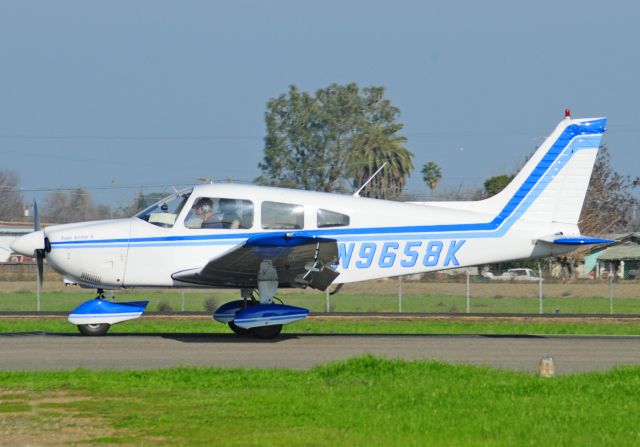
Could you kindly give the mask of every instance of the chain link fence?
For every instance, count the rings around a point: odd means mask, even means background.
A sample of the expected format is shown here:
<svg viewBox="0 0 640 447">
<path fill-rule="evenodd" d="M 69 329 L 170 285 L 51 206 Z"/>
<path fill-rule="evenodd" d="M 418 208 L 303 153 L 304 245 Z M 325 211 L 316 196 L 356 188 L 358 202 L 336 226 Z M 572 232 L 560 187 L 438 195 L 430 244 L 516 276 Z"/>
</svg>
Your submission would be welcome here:
<svg viewBox="0 0 640 447">
<path fill-rule="evenodd" d="M 295 289 L 282 289 L 278 296 L 284 303 L 308 308 L 313 312 L 352 312 L 463 313 L 568 314 L 640 314 L 640 282 L 635 280 L 623 280 L 613 275 L 606 279 L 596 280 L 591 279 L 562 281 L 546 276 L 539 278 L 514 278 L 498 277 L 488 278 L 477 275 L 432 274 L 426 279 L 402 277 L 346 285 L 335 295 L 320 291 Z M 211 312 L 223 303 L 240 298 L 239 290 L 191 289 L 135 289 L 117 291 L 114 298 L 118 301 L 150 300 L 149 311 L 170 312 Z M 0 311 L 36 311 L 37 307 L 35 265 L 14 265 L 4 264 L 0 268 Z M 94 290 L 64 285 L 61 277 L 47 267 L 40 302 L 40 311 L 67 311 L 96 295 Z"/>
</svg>

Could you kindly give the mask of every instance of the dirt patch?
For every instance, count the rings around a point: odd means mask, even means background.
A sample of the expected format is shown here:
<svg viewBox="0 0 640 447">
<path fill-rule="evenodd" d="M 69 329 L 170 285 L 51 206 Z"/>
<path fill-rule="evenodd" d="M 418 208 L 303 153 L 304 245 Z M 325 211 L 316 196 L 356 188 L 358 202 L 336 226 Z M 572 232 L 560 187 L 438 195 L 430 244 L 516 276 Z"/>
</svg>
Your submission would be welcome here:
<svg viewBox="0 0 640 447">
<path fill-rule="evenodd" d="M 88 446 L 96 444 L 91 440 L 110 438 L 115 440 L 132 434 L 128 432 L 112 428 L 106 419 L 99 416 L 87 416 L 79 413 L 77 409 L 64 406 L 67 404 L 91 400 L 90 397 L 69 392 L 34 393 L 23 390 L 0 389 L 0 406 L 4 402 L 26 404 L 27 409 L 23 411 L 0 412 L 0 446 L 66 446 L 72 444 L 76 446 Z M 119 442 L 111 444 L 100 441 L 100 445 L 127 445 Z"/>
</svg>

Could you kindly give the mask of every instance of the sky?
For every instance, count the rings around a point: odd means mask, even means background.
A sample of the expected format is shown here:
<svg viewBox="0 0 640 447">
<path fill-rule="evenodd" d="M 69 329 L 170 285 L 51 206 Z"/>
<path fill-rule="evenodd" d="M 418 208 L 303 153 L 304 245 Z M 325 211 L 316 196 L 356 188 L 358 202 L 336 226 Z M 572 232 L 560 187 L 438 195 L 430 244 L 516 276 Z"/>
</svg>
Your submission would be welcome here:
<svg viewBox="0 0 640 447">
<path fill-rule="evenodd" d="M 200 179 L 250 181 L 258 175 L 263 146 L 265 103 L 294 85 L 311 92 L 333 83 L 383 86 L 390 101 L 398 108 L 416 169 L 406 186 L 409 193 L 426 194 L 419 169 L 427 161 L 436 161 L 443 169 L 442 189 L 475 188 L 490 176 L 513 172 L 564 116 L 564 109 L 570 107 L 574 117 L 609 117 L 608 131 L 603 140 L 609 147 L 614 168 L 624 174 L 639 176 L 640 153 L 635 144 L 640 136 L 639 87 L 640 3 L 629 1 L 458 1 L 438 2 L 401 0 L 247 1 L 167 1 L 159 0 L 69 1 L 1 0 L 0 7 L 0 168 L 18 173 L 25 198 L 43 200 L 50 189 L 83 186 L 90 190 L 95 201 L 115 206 L 127 204 L 140 189 L 150 192 L 196 183 Z"/>
</svg>

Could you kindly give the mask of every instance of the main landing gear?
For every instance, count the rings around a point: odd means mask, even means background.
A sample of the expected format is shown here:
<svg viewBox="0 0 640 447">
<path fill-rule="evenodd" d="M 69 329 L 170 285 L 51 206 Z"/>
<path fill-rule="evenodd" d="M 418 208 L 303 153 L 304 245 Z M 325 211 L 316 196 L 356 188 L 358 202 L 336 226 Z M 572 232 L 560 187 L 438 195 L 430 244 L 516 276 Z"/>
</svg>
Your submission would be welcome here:
<svg viewBox="0 0 640 447">
<path fill-rule="evenodd" d="M 242 299 L 226 303 L 216 310 L 213 317 L 216 321 L 227 324 L 234 333 L 243 336 L 251 335 L 261 339 L 273 339 L 281 333 L 283 326 L 306 318 L 308 314 L 308 309 L 273 303 L 274 299 L 280 301 L 275 296 L 278 286 L 278 279 L 277 272 L 270 260 L 262 260 L 258 275 L 258 300 L 254 295 L 254 290 L 249 288 L 241 289 L 241 295 Z"/>
<path fill-rule="evenodd" d="M 282 324 L 278 324 L 263 326 L 258 326 L 249 328 L 245 328 L 237 325 L 234 321 L 229 321 L 228 324 L 229 328 L 236 334 L 242 336 L 253 336 L 262 339 L 271 339 L 276 337 L 281 333 L 283 326 Z M 253 293 L 254 291 L 250 289 L 242 289 L 241 293 L 243 300 L 241 301 L 242 305 L 241 309 L 238 309 L 234 317 L 238 315 L 241 312 L 252 306 L 259 305 L 261 301 L 255 298 Z M 273 297 L 273 298 L 277 299 L 279 298 Z M 275 303 L 274 306 L 278 306 Z"/>
</svg>

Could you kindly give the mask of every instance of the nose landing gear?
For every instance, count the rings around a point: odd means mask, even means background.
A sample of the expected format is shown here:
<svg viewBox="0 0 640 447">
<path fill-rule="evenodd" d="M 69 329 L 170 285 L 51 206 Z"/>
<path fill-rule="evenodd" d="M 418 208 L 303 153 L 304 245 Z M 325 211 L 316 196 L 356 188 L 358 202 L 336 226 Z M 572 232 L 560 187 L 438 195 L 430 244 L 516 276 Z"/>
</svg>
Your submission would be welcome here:
<svg viewBox="0 0 640 447">
<path fill-rule="evenodd" d="M 147 307 L 148 301 L 117 303 L 106 300 L 103 289 L 97 289 L 97 296 L 93 299 L 86 302 L 74 309 L 68 317 L 68 321 L 76 326 L 82 335 L 93 336 L 101 336 L 106 334 L 112 325 L 118 323 L 129 320 L 139 318 Z"/>
</svg>

